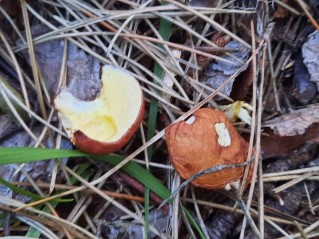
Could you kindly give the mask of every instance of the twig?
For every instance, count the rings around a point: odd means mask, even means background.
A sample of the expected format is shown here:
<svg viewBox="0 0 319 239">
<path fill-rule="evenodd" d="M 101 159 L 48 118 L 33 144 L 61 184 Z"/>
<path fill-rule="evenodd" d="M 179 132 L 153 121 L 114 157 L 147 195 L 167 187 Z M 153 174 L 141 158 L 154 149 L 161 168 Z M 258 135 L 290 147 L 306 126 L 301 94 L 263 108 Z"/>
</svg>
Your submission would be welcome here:
<svg viewBox="0 0 319 239">
<path fill-rule="evenodd" d="M 30 28 L 29 17 L 27 11 L 26 3 L 25 0 L 20 0 L 21 4 L 22 14 L 23 14 L 24 24 L 26 32 L 26 38 L 27 38 L 29 54 L 32 67 L 32 71 L 37 93 L 41 111 L 42 115 L 45 120 L 47 119 L 47 112 L 45 106 L 43 95 L 42 91 L 41 84 L 35 57 L 32 39 L 31 26 Z M 53 136 L 51 134 L 52 138 L 53 140 Z"/>
<path fill-rule="evenodd" d="M 206 16 L 198 11 L 197 11 L 190 7 L 186 6 L 179 2 L 172 0 L 164 0 L 166 1 L 173 4 L 182 9 L 187 10 L 193 13 L 210 24 L 217 30 L 223 32 L 228 35 L 235 40 L 239 42 L 245 46 L 250 49 L 251 47 L 248 43 L 222 26 L 215 21 Z"/>
<path fill-rule="evenodd" d="M 249 208 L 247 207 L 246 206 L 244 202 L 240 198 L 239 203 L 239 204 L 243 211 L 245 216 L 245 218 L 249 224 L 252 230 L 258 238 L 262 238 L 262 235 L 260 231 L 257 227 L 252 218 L 249 212 Z"/>
<path fill-rule="evenodd" d="M 284 2 L 279 0 L 274 0 L 275 3 L 291 12 L 292 13 L 298 16 L 300 15 L 300 12 L 299 12 Z"/>
<path fill-rule="evenodd" d="M 313 204 L 311 200 L 308 188 L 306 183 L 304 182 L 305 191 L 306 193 L 309 205 L 309 209 L 312 214 L 315 215 Z"/>
<path fill-rule="evenodd" d="M 302 238 L 304 239 L 308 239 L 309 238 L 306 234 L 304 230 L 300 224 L 296 221 L 294 221 L 296 226 L 300 233 Z"/>
<path fill-rule="evenodd" d="M 219 204 L 205 201 L 201 200 L 197 200 L 197 204 L 205 206 L 215 208 L 226 211 L 234 213 L 244 214 L 244 212 L 242 210 L 242 209 L 235 208 Z M 265 219 L 282 224 L 287 225 L 293 225 L 295 224 L 291 221 L 283 219 L 277 217 L 273 217 L 265 215 Z M 256 218 L 258 218 L 258 212 L 255 210 L 250 209 L 252 215 Z M 182 200 L 186 202 L 193 203 L 193 201 L 192 199 L 183 197 Z"/>
<path fill-rule="evenodd" d="M 199 221 L 200 226 L 206 238 L 209 238 L 209 233 L 208 235 L 207 229 L 204 223 L 204 221 L 201 215 L 198 205 L 196 197 L 194 190 L 193 186 L 192 188 L 191 186 L 191 192 L 194 206 L 196 214 L 197 214 L 197 217 Z"/>
<path fill-rule="evenodd" d="M 314 19 L 310 13 L 307 8 L 307 6 L 305 2 L 300 0 L 296 0 L 302 9 L 305 13 L 308 18 L 317 30 L 319 31 L 319 26 L 315 19 Z"/>
<path fill-rule="evenodd" d="M 263 177 L 264 179 L 267 178 L 275 177 L 280 176 L 288 175 L 292 175 L 306 173 L 317 173 L 319 170 L 319 166 L 314 166 L 316 167 L 312 167 L 300 169 L 286 171 L 273 173 L 264 174 Z"/>
<path fill-rule="evenodd" d="M 249 211 L 251 204 L 252 196 L 254 189 L 256 181 L 258 165 L 259 163 L 259 155 L 260 151 L 259 150 L 260 144 L 258 145 L 256 141 L 256 143 L 255 158 L 251 183 L 249 190 L 248 200 L 247 201 L 247 205 L 248 211 Z M 257 109 L 256 105 L 257 99 L 256 101 L 257 87 L 257 61 L 256 56 L 255 56 L 252 61 L 253 65 L 253 99 L 254 109 Z M 251 22 L 251 29 L 252 45 L 252 49 L 254 52 L 256 47 L 255 38 L 254 25 L 252 21 Z M 248 219 L 246 216 L 243 220 L 242 225 L 240 236 L 239 238 L 242 239 L 244 238 L 244 235 L 246 227 L 246 223 Z M 257 130 L 260 125 L 259 119 L 257 116 L 257 121 L 255 118 L 255 122 Z M 258 135 L 257 133 L 256 138 L 257 136 L 257 142 L 259 137 L 260 139 L 260 134 Z M 258 106 L 258 111 L 262 110 Z M 259 231 L 259 238 L 261 238 L 261 235 Z M 252 113 L 256 114 L 256 111 Z M 246 172 L 247 174 L 247 170 L 246 168 Z M 252 139 L 249 140 L 252 141 Z M 243 190 L 243 185 L 242 188 Z"/>
<path fill-rule="evenodd" d="M 121 193 L 117 193 L 110 191 L 105 190 L 101 190 L 102 192 L 111 197 L 127 200 L 133 200 L 139 202 L 144 202 L 144 198 L 142 197 L 131 195 Z M 72 186 L 59 184 L 55 184 L 55 189 L 61 189 L 68 190 L 76 188 L 76 186 Z M 29 186 L 32 184 L 25 182 L 9 182 L 14 185 L 25 186 Z M 37 186 L 41 188 L 49 188 L 50 186 L 51 185 L 47 183 L 37 182 Z M 94 192 L 90 189 L 84 189 L 83 192 L 89 194 L 93 194 Z"/>
<path fill-rule="evenodd" d="M 10 56 L 16 71 L 18 75 L 19 80 L 22 91 L 22 92 L 26 106 L 29 110 L 30 108 L 31 110 L 29 101 L 25 83 L 24 78 L 23 78 L 21 69 L 17 60 L 7 40 L 2 32 L 0 30 L 0 37 L 4 44 Z"/>
<path fill-rule="evenodd" d="M 175 195 L 179 193 L 185 186 L 189 184 L 194 180 L 199 177 L 203 175 L 212 173 L 220 171 L 224 169 L 231 169 L 248 165 L 253 160 L 251 160 L 241 163 L 234 164 L 218 165 L 208 169 L 204 170 L 201 171 L 193 175 L 188 179 L 183 182 L 172 194 L 169 198 L 165 199 L 161 204 L 158 209 L 159 209 L 165 205 L 169 201 L 175 197 Z"/>
<path fill-rule="evenodd" d="M 261 234 L 261 238 L 265 238 L 264 225 L 264 185 L 262 179 L 263 174 L 262 163 L 259 163 L 258 183 L 259 189 L 258 211 L 259 213 L 259 229 Z M 260 126 L 261 124 L 261 120 L 263 108 L 263 96 L 264 90 L 263 92 L 264 86 L 265 76 L 266 56 L 266 48 L 263 48 L 262 62 L 261 79 L 260 85 L 259 88 L 260 89 L 259 94 L 259 102 L 258 109 L 259 109 L 258 114 L 258 125 Z M 261 127 L 258 127 L 257 130 L 257 134 L 256 151 L 260 152 L 261 144 L 260 146 L 261 136 Z M 262 160 L 260 156 L 260 161 Z"/>
<path fill-rule="evenodd" d="M 296 184 L 313 175 L 313 173 L 311 172 L 307 172 L 309 173 L 306 173 L 280 186 L 275 188 L 272 190 L 274 193 L 278 193 Z"/>
</svg>

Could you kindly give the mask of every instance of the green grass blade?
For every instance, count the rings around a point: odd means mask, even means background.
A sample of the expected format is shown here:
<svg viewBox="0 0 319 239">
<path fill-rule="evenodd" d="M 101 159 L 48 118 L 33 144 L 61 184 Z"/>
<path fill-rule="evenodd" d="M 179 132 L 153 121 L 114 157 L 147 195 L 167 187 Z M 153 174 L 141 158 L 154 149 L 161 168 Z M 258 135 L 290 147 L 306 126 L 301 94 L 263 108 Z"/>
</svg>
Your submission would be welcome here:
<svg viewBox="0 0 319 239">
<path fill-rule="evenodd" d="M 189 211 L 184 207 L 182 207 L 182 209 L 184 212 L 186 216 L 186 217 L 190 223 L 196 230 L 199 233 L 200 237 L 200 238 L 205 239 L 205 235 L 204 234 L 199 226 L 193 218 Z"/>
<path fill-rule="evenodd" d="M 106 161 L 112 165 L 116 165 L 121 162 L 124 158 L 121 156 L 112 154 L 104 156 L 94 156 L 75 150 L 63 150 L 53 149 L 31 148 L 0 148 L 0 165 L 6 164 L 19 163 L 24 163 L 33 161 L 46 160 L 56 158 L 79 157 L 83 157 L 88 156 L 97 158 Z M 159 196 L 164 199 L 168 198 L 171 194 L 169 190 L 153 176 L 150 172 L 134 162 L 129 162 L 121 169 L 130 175 L 150 189 Z"/>
<path fill-rule="evenodd" d="M 159 106 L 158 105 L 158 100 L 154 98 L 152 98 L 150 102 L 149 114 L 147 135 L 147 140 L 149 140 L 155 135 L 155 131 Z M 146 239 L 148 238 L 149 232 L 148 234 L 149 228 L 149 188 L 145 187 L 144 199 L 145 219 L 145 231 Z M 171 22 L 168 21 L 162 18 L 160 20 L 160 26 L 159 33 L 164 40 L 168 40 L 171 34 Z M 154 74 L 160 78 L 162 80 L 164 76 L 164 72 L 161 66 L 157 63 L 156 63 L 154 67 Z M 153 155 L 153 145 L 150 145 L 147 149 L 149 159 L 151 160 Z M 164 47 L 161 44 L 160 47 Z M 152 82 L 156 83 L 155 81 Z"/>
<path fill-rule="evenodd" d="M 35 228 L 31 227 L 28 231 L 26 235 L 24 235 L 28 238 L 41 238 L 41 234 L 42 234 L 40 231 Z M 43 205 L 39 205 L 43 208 L 40 210 L 46 213 L 50 213 L 51 211 L 46 205 L 42 206 Z M 56 208 L 58 204 L 58 202 L 52 202 L 50 203 L 53 208 Z"/>
<path fill-rule="evenodd" d="M 123 171 L 125 172 L 137 180 L 142 183 L 163 199 L 164 199 L 168 198 L 171 194 L 171 192 L 150 173 L 150 172 L 134 162 L 130 162 L 128 163 L 122 167 Z M 119 163 L 123 160 L 123 157 L 116 155 L 109 155 L 105 156 L 98 156 L 99 159 L 104 160 L 113 165 L 117 165 Z"/>
<path fill-rule="evenodd" d="M 41 149 L 43 148 L 6 148 L 0 147 L 0 165 L 8 164 L 13 163 L 23 163 L 35 161 L 46 160 L 54 158 L 82 157 L 88 156 L 95 157 L 100 160 L 103 160 L 113 165 L 119 164 L 124 158 L 121 156 L 112 154 L 104 156 L 94 156 L 75 150 Z M 122 170 L 143 184 L 163 199 L 167 199 L 171 196 L 171 192 L 150 173 L 150 172 L 134 162 L 130 162 L 122 167 Z M 190 222 L 196 229 L 203 239 L 203 233 L 191 216 L 191 214 L 184 208 L 186 215 Z M 83 170 L 87 165 L 80 170 L 85 171 Z"/>
<path fill-rule="evenodd" d="M 32 148 L 18 148 L 12 147 L 14 148 L 8 148 L 0 147 L 0 165 L 7 164 L 24 163 L 42 160 L 70 157 L 84 157 L 89 156 L 89 155 L 80 151 L 74 150 L 58 150 L 54 149 Z"/>
</svg>

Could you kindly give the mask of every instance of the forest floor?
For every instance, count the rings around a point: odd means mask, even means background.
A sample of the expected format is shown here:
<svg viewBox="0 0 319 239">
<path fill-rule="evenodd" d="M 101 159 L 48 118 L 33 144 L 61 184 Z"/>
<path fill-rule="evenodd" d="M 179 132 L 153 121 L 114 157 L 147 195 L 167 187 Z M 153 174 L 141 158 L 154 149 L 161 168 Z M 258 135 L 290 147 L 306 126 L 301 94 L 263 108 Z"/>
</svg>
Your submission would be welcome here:
<svg viewBox="0 0 319 239">
<path fill-rule="evenodd" d="M 215 239 L 228 238 L 319 238 L 319 103 L 319 25 L 319 4 L 312 0 L 275 0 L 270 2 L 249 0 L 225 1 L 221 0 L 161 1 L 141 0 L 29 1 L 23 0 L 17 1 L 1 0 L 0 8 L 0 237 L 12 238 L 211 238 Z M 137 79 L 143 92 L 145 109 L 141 124 L 136 126 L 128 143 L 106 155 L 94 155 L 96 141 L 92 141 L 75 146 L 70 142 L 68 128 L 61 119 L 55 100 L 62 88 L 68 86 L 73 95 L 81 99 L 78 107 L 82 113 L 84 103 L 100 97 L 102 65 L 113 65 L 123 73 L 110 73 L 117 77 L 121 74 Z M 117 106 L 123 119 L 131 117 L 120 101 Z M 112 96 L 120 100 L 122 92 Z M 99 121 L 95 126 L 99 130 Z"/>
</svg>

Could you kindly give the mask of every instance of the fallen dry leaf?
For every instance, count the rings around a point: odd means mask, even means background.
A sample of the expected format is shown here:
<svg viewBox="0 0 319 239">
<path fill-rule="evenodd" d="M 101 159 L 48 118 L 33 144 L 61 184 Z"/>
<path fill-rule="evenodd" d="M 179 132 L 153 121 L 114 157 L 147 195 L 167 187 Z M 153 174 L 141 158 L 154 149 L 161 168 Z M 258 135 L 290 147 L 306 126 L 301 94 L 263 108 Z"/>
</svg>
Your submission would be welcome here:
<svg viewBox="0 0 319 239">
<path fill-rule="evenodd" d="M 262 135 L 261 142 L 262 151 L 265 157 L 284 156 L 289 156 L 293 151 L 298 149 L 304 145 L 308 142 L 319 143 L 319 104 L 310 106 L 306 108 L 300 109 L 265 122 L 264 125 L 264 133 L 269 135 Z"/>
<path fill-rule="evenodd" d="M 297 58 L 294 65 L 294 75 L 291 94 L 298 102 L 304 105 L 308 105 L 311 101 L 315 96 L 317 92 L 317 85 L 313 82 L 310 79 L 310 75 L 301 55 L 297 57 Z"/>
<path fill-rule="evenodd" d="M 228 63 L 220 60 L 215 61 L 206 67 L 204 71 L 203 75 L 200 79 L 200 81 L 209 86 L 216 89 L 225 82 L 228 78 L 242 67 L 245 63 L 248 58 L 249 54 L 249 49 L 244 46 L 236 41 L 231 41 L 225 45 L 225 48 L 230 49 L 236 49 L 237 51 L 232 52 L 232 55 L 238 59 L 226 55 L 222 57 L 225 59 L 232 62 L 233 64 Z M 219 92 L 229 96 L 232 89 L 233 83 L 235 79 L 233 79 Z"/>
<path fill-rule="evenodd" d="M 253 73 L 253 66 L 252 62 L 250 62 L 247 69 L 244 71 L 238 76 L 234 82 L 230 96 L 232 99 L 241 101 L 245 100 L 245 98 L 250 91 L 252 83 L 253 83 L 254 76 Z"/>
<path fill-rule="evenodd" d="M 101 88 L 100 73 L 100 62 L 95 58 L 80 49 L 73 43 L 69 42 L 68 44 L 67 61 L 67 81 L 72 93 L 83 100 L 91 100 L 95 98 Z M 61 68 L 61 59 L 63 58 L 64 44 L 64 40 L 51 40 L 35 45 L 34 48 L 36 59 L 40 71 L 46 86 L 49 92 L 52 98 L 57 92 Z M 38 36 L 45 33 L 50 30 L 39 24 L 32 26 L 32 32 L 33 36 Z M 29 59 L 27 50 L 23 54 Z"/>
<path fill-rule="evenodd" d="M 274 119 L 264 122 L 264 126 L 272 129 L 276 135 L 283 136 L 288 136 L 303 135 L 306 131 L 308 127 L 314 123 L 319 122 L 319 105 L 312 105 L 302 109 L 296 110 L 288 114 L 283 115 Z"/>
<path fill-rule="evenodd" d="M 276 135 L 272 132 L 266 132 L 270 134 L 267 136 L 263 135 L 261 138 L 261 146 L 263 158 L 276 157 L 285 157 L 289 156 L 294 151 L 300 148 L 309 141 L 315 143 L 319 143 L 319 124 L 315 123 L 308 127 L 307 131 L 303 135 L 287 136 L 282 136 Z"/>
<path fill-rule="evenodd" d="M 319 91 L 319 32 L 317 31 L 316 31 L 309 35 L 307 41 L 303 44 L 302 49 L 302 53 L 306 67 L 307 67 L 310 75 L 310 80 L 316 83 Z"/>
</svg>

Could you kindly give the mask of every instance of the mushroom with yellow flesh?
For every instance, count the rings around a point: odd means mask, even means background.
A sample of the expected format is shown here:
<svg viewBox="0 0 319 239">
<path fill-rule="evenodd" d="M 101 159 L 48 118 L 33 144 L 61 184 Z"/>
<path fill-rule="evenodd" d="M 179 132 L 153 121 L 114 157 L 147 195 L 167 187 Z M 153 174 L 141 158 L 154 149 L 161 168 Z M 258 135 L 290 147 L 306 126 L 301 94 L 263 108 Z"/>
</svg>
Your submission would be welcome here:
<svg viewBox="0 0 319 239">
<path fill-rule="evenodd" d="M 73 95 L 68 87 L 62 87 L 59 92 L 54 101 L 55 107 L 58 113 L 59 118 L 63 127 L 71 141 L 76 147 L 85 152 L 93 154 L 107 154 L 118 150 L 126 144 L 130 140 L 137 130 L 143 119 L 144 109 L 144 103 L 143 94 L 139 83 L 135 78 L 125 71 L 119 68 L 109 65 L 102 67 L 102 87 L 98 96 L 93 101 L 85 101 L 78 98 Z"/>
</svg>

